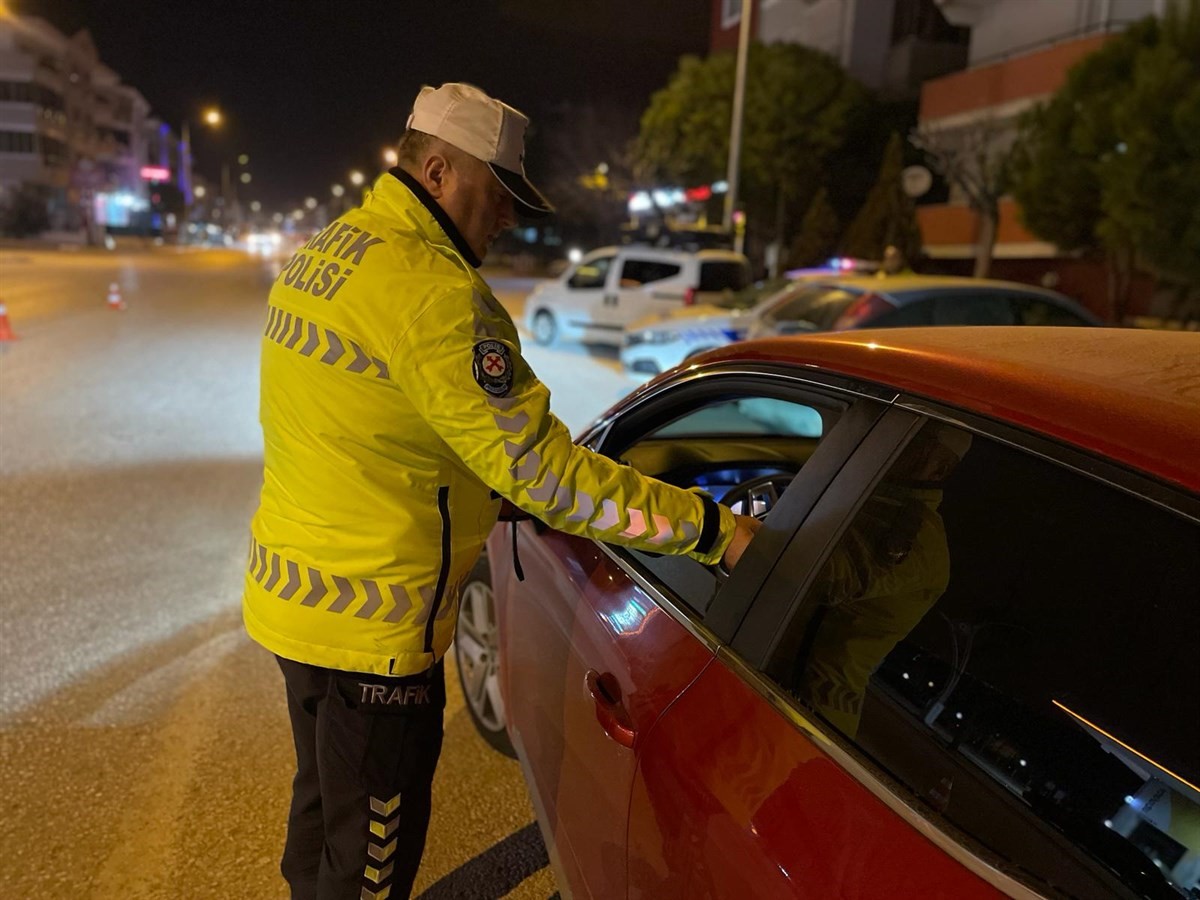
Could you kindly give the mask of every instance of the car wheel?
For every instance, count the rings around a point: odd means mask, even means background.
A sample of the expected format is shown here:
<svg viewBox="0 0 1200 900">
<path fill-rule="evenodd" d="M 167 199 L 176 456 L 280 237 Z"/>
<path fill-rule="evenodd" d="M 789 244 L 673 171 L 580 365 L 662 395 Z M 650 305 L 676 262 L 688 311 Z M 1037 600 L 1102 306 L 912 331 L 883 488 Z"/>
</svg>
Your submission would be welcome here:
<svg viewBox="0 0 1200 900">
<path fill-rule="evenodd" d="M 506 732 L 504 707 L 500 692 L 498 660 L 498 632 L 488 559 L 485 551 L 470 574 L 462 591 L 455 642 L 455 658 L 461 688 L 474 726 L 487 743 L 502 754 L 515 758 L 516 754 Z"/>
<path fill-rule="evenodd" d="M 547 346 L 553 343 L 557 332 L 557 326 L 553 315 L 544 309 L 535 314 L 533 322 L 533 335 L 536 342 L 540 345 Z"/>
</svg>

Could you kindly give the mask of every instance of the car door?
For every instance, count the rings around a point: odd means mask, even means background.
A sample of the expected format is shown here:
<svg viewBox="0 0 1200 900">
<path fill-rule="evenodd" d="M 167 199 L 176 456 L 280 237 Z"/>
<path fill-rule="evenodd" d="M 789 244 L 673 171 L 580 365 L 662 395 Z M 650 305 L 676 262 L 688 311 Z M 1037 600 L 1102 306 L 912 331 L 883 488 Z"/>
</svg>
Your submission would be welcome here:
<svg viewBox="0 0 1200 900">
<path fill-rule="evenodd" d="M 629 897 L 634 898 L 851 897 L 884 896 L 970 898 L 998 896 L 977 876 L 946 860 L 939 850 L 905 824 L 843 768 L 844 762 L 804 717 L 792 713 L 777 686 L 754 667 L 770 636 L 864 486 L 911 429 L 912 418 L 882 417 L 882 406 L 863 401 L 844 418 L 838 468 L 813 482 L 795 481 L 775 511 L 791 518 L 785 522 L 766 517 L 767 528 L 780 531 L 784 548 L 771 565 L 736 570 L 705 619 L 717 634 L 735 634 L 662 717 L 644 743 L 629 803 Z"/>
<path fill-rule="evenodd" d="M 592 316 L 594 326 L 592 339 L 599 343 L 621 344 L 626 326 L 648 316 L 668 314 L 682 306 L 686 287 L 683 283 L 684 261 L 660 258 L 630 250 L 621 252 L 616 262 L 614 277 Z"/>
<path fill-rule="evenodd" d="M 628 803 L 641 745 L 661 715 L 712 659 L 716 647 L 702 625 L 703 612 L 721 584 L 718 573 L 683 557 L 654 557 L 527 525 L 518 530 L 519 551 L 526 582 L 517 586 L 507 574 L 500 606 L 504 681 L 510 733 L 524 765 L 536 808 L 560 875 L 575 897 L 625 896 Z M 742 466 L 754 445 L 770 444 L 762 460 L 739 474 L 792 471 L 787 454 L 831 478 L 837 449 L 823 451 L 825 419 L 815 407 L 771 399 L 761 382 L 744 378 L 682 385 L 660 392 L 611 426 L 602 451 L 621 454 L 637 468 L 669 468 L 655 473 L 693 482 L 702 475 L 691 464 L 721 451 Z M 709 464 L 707 487 L 716 495 L 737 472 Z M 493 558 L 502 558 L 512 547 L 504 540 L 493 545 Z M 839 403 L 825 399 L 830 422 L 836 420 Z"/>
<path fill-rule="evenodd" d="M 610 250 L 604 251 L 594 251 L 583 258 L 564 280 L 554 299 L 552 313 L 560 325 L 565 336 L 576 336 L 585 333 L 591 326 L 597 312 L 603 305 L 608 288 L 615 276 L 614 263 L 618 256 Z"/>
<path fill-rule="evenodd" d="M 1194 714 L 1200 679 L 1193 649 L 1200 631 L 1195 600 L 1200 577 L 1200 501 L 1060 445 L 987 421 L 915 401 L 889 411 L 876 433 L 898 424 L 905 430 L 893 451 L 867 461 L 869 437 L 826 494 L 843 511 L 815 509 L 775 568 L 791 580 L 768 582 L 740 626 L 731 651 L 745 681 L 770 698 L 841 771 L 805 759 L 793 772 L 823 769 L 843 787 L 835 797 L 794 774 L 773 791 L 748 775 L 746 791 L 764 797 L 751 843 L 781 848 L 777 864 L 795 877 L 791 890 L 770 896 L 1011 897 L 1168 898 L 1188 896 L 1200 886 L 1200 718 Z M 795 833 L 795 822 L 818 818 L 848 842 Z M 714 663 L 694 685 L 712 702 L 723 686 L 706 681 Z M 685 694 L 654 732 L 664 738 Z M 810 837 L 836 860 L 806 855 Z M 709 831 L 725 835 L 731 826 L 718 820 Z M 690 896 L 728 896 L 699 889 Z"/>
</svg>

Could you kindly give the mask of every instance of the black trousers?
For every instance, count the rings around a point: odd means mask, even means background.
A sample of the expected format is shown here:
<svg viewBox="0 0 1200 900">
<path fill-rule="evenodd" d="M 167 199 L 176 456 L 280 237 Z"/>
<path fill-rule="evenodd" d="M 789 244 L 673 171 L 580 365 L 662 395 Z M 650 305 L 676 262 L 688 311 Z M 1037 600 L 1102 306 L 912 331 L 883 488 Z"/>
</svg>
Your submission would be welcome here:
<svg viewBox="0 0 1200 900">
<path fill-rule="evenodd" d="M 335 671 L 277 658 L 285 679 L 297 764 L 281 871 L 290 886 L 292 900 L 402 900 L 409 897 L 423 851 L 430 816 L 432 779 L 441 750 L 445 696 L 443 663 L 419 675 L 396 678 Z"/>
</svg>

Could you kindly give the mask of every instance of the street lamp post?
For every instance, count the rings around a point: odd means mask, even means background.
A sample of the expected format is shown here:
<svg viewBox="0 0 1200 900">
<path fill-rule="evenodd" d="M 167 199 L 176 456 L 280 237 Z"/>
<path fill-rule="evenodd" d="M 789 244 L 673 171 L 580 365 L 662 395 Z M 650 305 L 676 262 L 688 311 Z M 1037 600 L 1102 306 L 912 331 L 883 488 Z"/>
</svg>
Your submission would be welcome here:
<svg viewBox="0 0 1200 900">
<path fill-rule="evenodd" d="M 181 129 L 181 142 L 182 146 L 180 163 L 182 186 L 187 204 L 191 205 L 194 189 L 194 180 L 192 168 L 193 160 L 192 147 L 190 133 L 190 122 L 185 117 Z M 223 122 L 223 115 L 217 107 L 208 107 L 201 115 L 201 120 L 204 124 L 213 129 L 219 128 Z M 228 186 L 228 177 L 227 166 L 223 166 L 222 173 L 222 197 L 227 196 Z"/>
<path fill-rule="evenodd" d="M 728 187 L 725 199 L 723 223 L 727 232 L 734 228 L 734 213 L 736 208 L 739 174 L 746 71 L 751 22 L 752 0 L 742 0 L 738 47 L 727 174 Z M 744 223 L 738 223 L 735 235 L 735 250 L 742 252 L 744 248 Z"/>
</svg>

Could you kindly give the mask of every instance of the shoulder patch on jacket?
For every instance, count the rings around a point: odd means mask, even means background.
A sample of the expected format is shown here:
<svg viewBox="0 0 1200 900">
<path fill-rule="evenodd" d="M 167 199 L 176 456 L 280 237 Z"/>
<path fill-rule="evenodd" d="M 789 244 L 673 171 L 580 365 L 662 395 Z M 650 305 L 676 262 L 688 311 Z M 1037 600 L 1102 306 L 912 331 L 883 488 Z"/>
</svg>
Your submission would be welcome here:
<svg viewBox="0 0 1200 900">
<path fill-rule="evenodd" d="M 489 394 L 495 396 L 505 396 L 511 389 L 513 378 L 510 350 L 503 342 L 492 340 L 485 340 L 475 344 L 472 365 L 474 379 Z"/>
</svg>

